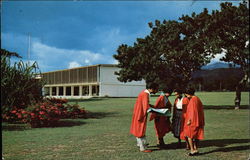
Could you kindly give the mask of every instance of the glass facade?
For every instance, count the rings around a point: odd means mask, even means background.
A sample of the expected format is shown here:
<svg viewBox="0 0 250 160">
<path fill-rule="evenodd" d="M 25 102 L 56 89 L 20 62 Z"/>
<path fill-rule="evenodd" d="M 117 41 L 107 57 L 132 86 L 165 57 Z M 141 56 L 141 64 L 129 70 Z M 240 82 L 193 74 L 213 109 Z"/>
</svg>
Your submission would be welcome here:
<svg viewBox="0 0 250 160">
<path fill-rule="evenodd" d="M 47 85 L 59 84 L 78 83 L 90 83 L 97 82 L 97 73 L 98 66 L 89 66 L 91 67 L 78 68 L 66 70 L 51 72 L 43 73 L 43 78 L 45 81 Z"/>
<path fill-rule="evenodd" d="M 82 86 L 82 95 L 84 96 L 88 96 L 89 94 L 89 86 Z"/>
<path fill-rule="evenodd" d="M 100 66 L 102 65 L 92 65 L 94 66 L 89 66 L 70 69 L 56 71 L 52 72 L 48 72 L 42 73 L 42 78 L 45 82 L 44 92 L 45 96 L 99 96 L 100 94 L 99 92 L 100 88 L 99 83 L 100 77 Z M 115 67 L 112 65 L 108 65 L 108 67 Z"/>
<path fill-rule="evenodd" d="M 94 96 L 98 96 L 99 94 L 99 86 L 97 85 L 93 85 L 92 88 L 92 95 Z"/>
</svg>

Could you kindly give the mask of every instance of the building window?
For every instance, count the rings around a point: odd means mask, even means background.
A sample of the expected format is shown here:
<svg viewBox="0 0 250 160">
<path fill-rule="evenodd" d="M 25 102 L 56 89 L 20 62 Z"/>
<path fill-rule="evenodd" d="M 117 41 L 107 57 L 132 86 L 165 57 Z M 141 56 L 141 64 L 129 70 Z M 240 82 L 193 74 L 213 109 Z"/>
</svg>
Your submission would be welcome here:
<svg viewBox="0 0 250 160">
<path fill-rule="evenodd" d="M 75 86 L 74 89 L 74 96 L 79 96 L 79 86 Z"/>
<path fill-rule="evenodd" d="M 99 94 L 99 86 L 97 85 L 93 85 L 92 88 L 92 95 L 94 96 L 98 96 Z"/>
<path fill-rule="evenodd" d="M 56 96 L 56 87 L 52 87 L 52 96 Z"/>
<path fill-rule="evenodd" d="M 59 87 L 59 96 L 63 96 L 63 87 Z"/>
<path fill-rule="evenodd" d="M 71 96 L 71 87 L 66 87 L 66 96 Z"/>
<path fill-rule="evenodd" d="M 82 95 L 84 96 L 88 96 L 89 94 L 89 86 L 82 86 Z"/>
<path fill-rule="evenodd" d="M 49 87 L 45 87 L 44 90 L 44 94 L 45 96 L 49 96 L 50 95 L 49 90 L 50 88 Z"/>
<path fill-rule="evenodd" d="M 96 86 L 97 92 L 97 96 L 99 96 L 99 86 L 100 85 Z"/>
</svg>

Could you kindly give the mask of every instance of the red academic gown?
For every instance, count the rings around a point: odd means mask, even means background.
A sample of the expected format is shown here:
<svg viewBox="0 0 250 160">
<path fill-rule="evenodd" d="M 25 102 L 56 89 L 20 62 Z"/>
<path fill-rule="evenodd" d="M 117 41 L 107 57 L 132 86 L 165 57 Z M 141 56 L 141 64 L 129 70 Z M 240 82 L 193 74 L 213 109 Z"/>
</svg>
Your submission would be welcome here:
<svg viewBox="0 0 250 160">
<path fill-rule="evenodd" d="M 184 131 L 183 133 L 184 129 L 184 124 L 186 117 L 187 106 L 189 102 L 189 99 L 185 97 L 183 97 L 182 104 L 182 118 L 180 130 L 180 138 L 185 140 Z M 173 114 L 175 114 L 177 108 L 176 106 L 178 98 L 176 98 L 174 104 L 173 110 Z"/>
<path fill-rule="evenodd" d="M 157 137 L 159 138 L 163 138 L 165 135 L 167 133 L 171 131 L 171 124 L 169 118 L 169 117 L 158 115 L 156 113 L 152 113 L 150 119 L 150 121 L 154 119 L 154 124 L 156 125 L 154 125 Z M 162 95 L 158 97 L 155 104 L 154 108 L 160 109 L 163 108 L 168 108 L 171 112 L 171 106 L 172 106 L 169 100 L 165 106 L 165 99 L 163 95 Z"/>
<path fill-rule="evenodd" d="M 130 131 L 130 133 L 136 137 L 144 137 L 146 132 L 147 114 L 147 110 L 148 110 L 150 106 L 149 105 L 149 94 L 144 91 L 146 90 L 143 90 L 138 96 L 137 100 L 134 106 L 134 110 L 133 113 L 131 126 Z"/>
<path fill-rule="evenodd" d="M 188 106 L 187 107 L 185 122 L 184 127 L 184 136 L 186 136 L 193 139 L 197 139 L 201 140 L 204 139 L 204 125 L 205 127 L 204 114 L 203 107 L 202 103 L 198 97 L 194 96 L 190 99 Z M 191 120 L 191 124 L 188 126 L 187 124 L 188 120 Z"/>
</svg>

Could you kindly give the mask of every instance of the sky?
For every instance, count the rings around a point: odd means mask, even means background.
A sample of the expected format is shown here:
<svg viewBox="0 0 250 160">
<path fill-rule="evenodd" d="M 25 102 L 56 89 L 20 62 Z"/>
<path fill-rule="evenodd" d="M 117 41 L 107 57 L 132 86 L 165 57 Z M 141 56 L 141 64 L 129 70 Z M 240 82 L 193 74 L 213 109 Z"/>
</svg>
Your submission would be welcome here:
<svg viewBox="0 0 250 160">
<path fill-rule="evenodd" d="M 137 38 L 143 38 L 150 33 L 149 22 L 154 22 L 156 19 L 161 21 L 166 20 L 176 20 L 183 15 L 191 15 L 193 12 L 198 13 L 202 12 L 205 7 L 210 11 L 220 9 L 220 3 L 225 1 L 131 1 L 70 1 L 65 0 L 63 1 L 6 1 L 2 2 L 1 15 L 1 48 L 17 53 L 22 56 L 23 61 L 37 62 L 41 72 L 46 72 L 83 66 L 101 64 L 115 64 L 119 63 L 113 57 L 119 45 L 124 44 L 133 45 Z M 211 63 L 217 62 L 221 55 L 218 55 Z M 230 1 L 237 5 L 238 1 Z M 21 59 L 14 58 L 12 61 L 16 61 Z"/>
</svg>

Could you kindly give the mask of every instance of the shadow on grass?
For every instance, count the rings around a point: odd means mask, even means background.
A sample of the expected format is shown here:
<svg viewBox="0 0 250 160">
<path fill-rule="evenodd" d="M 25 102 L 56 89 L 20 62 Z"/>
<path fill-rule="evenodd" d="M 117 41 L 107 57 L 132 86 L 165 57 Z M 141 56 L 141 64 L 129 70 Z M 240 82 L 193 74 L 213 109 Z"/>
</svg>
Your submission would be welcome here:
<svg viewBox="0 0 250 160">
<path fill-rule="evenodd" d="M 204 155 L 216 152 L 227 152 L 236 151 L 240 151 L 249 150 L 250 149 L 250 145 L 241 145 L 243 146 L 228 147 L 224 147 L 216 149 L 211 151 L 201 153 L 198 155 Z"/>
<path fill-rule="evenodd" d="M 89 118 L 99 119 L 107 117 L 114 117 L 119 114 L 116 112 L 89 112 L 89 114 L 88 112 L 86 116 L 87 120 Z"/>
<path fill-rule="evenodd" d="M 57 122 L 54 122 L 54 123 L 47 126 L 39 127 L 35 127 L 38 128 L 52 128 L 63 127 L 67 127 L 80 126 L 85 124 L 87 123 L 80 120 L 74 119 L 62 119 Z M 3 124 L 2 125 L 2 131 L 22 131 L 32 129 L 29 124 L 19 124 L 5 123 Z M 77 118 L 80 119 L 91 119 L 91 118 L 95 119 L 99 119 L 107 117 L 113 117 L 119 113 L 113 112 L 90 112 L 85 116 L 87 117 L 81 118 Z"/>
<path fill-rule="evenodd" d="M 26 130 L 31 129 L 30 126 L 29 126 L 26 124 L 2 124 L 2 131 L 22 131 Z"/>
<path fill-rule="evenodd" d="M 210 109 L 219 110 L 223 109 L 234 110 L 235 108 L 235 106 L 233 105 L 229 106 L 227 105 L 218 105 L 220 106 L 212 105 L 204 105 L 204 109 Z M 248 105 L 242 105 L 241 104 L 240 109 L 250 109 L 250 106 Z"/>
<path fill-rule="evenodd" d="M 164 147 L 159 148 L 159 147 L 155 145 L 151 146 L 147 146 L 151 149 L 153 150 L 151 151 L 165 150 L 173 150 L 180 149 L 184 149 L 185 145 L 182 141 L 181 146 L 182 147 L 178 147 L 178 143 L 177 142 L 175 143 L 168 144 L 165 140 L 165 144 L 166 143 Z"/>
<path fill-rule="evenodd" d="M 250 145 L 244 145 L 232 147 L 226 147 L 227 145 L 236 144 L 249 143 L 250 141 L 249 139 L 217 139 L 215 140 L 205 140 L 200 142 L 198 146 L 200 147 L 198 148 L 204 148 L 213 146 L 218 147 L 217 149 L 207 152 L 202 153 L 199 155 L 206 154 L 207 154 L 215 152 L 224 152 L 237 151 L 248 150 L 250 149 Z M 186 145 L 185 142 L 183 142 L 181 143 L 181 147 L 177 147 L 178 143 L 177 142 L 169 144 L 168 145 L 166 141 L 166 144 L 164 148 L 157 148 L 157 146 L 149 146 L 151 150 L 151 147 L 153 151 L 162 150 L 169 150 L 174 149 L 172 150 L 179 149 L 185 149 Z"/>
<path fill-rule="evenodd" d="M 79 121 L 73 120 L 59 120 L 58 122 L 54 122 L 54 123 L 47 126 L 37 127 L 34 128 L 50 128 L 65 127 L 69 127 L 78 126 L 86 124 L 86 122 Z M 32 129 L 30 125 L 28 124 L 6 124 L 2 125 L 2 130 L 5 131 L 22 131 Z"/>
<path fill-rule="evenodd" d="M 61 120 L 45 128 L 52 128 L 63 127 L 67 127 L 80 126 L 86 124 L 86 122 L 79 121 L 73 120 Z"/>
<path fill-rule="evenodd" d="M 231 144 L 249 143 L 250 141 L 249 139 L 216 139 L 214 140 L 205 140 L 200 142 L 199 144 L 199 148 L 203 148 L 213 146 L 220 147 L 224 147 Z"/>
</svg>

